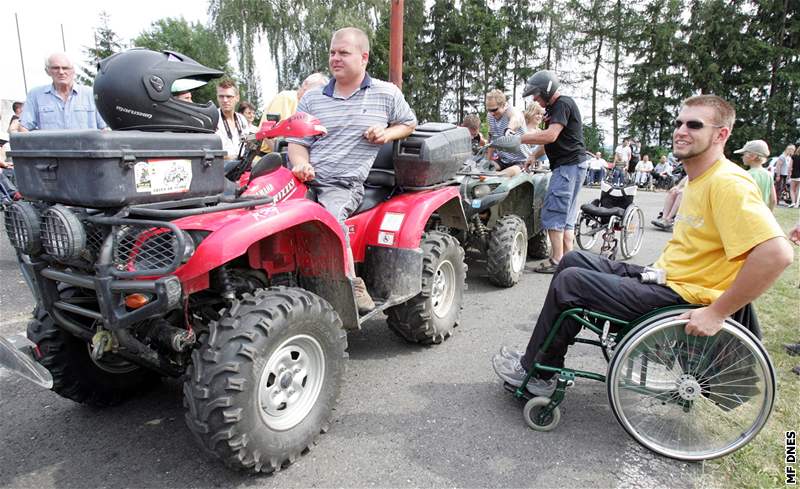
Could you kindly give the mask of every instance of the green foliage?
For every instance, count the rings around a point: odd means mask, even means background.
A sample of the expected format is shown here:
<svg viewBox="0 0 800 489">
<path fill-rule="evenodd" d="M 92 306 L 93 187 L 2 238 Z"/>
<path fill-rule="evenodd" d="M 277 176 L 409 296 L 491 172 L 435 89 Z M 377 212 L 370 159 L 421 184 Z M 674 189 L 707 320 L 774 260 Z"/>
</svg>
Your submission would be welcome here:
<svg viewBox="0 0 800 489">
<path fill-rule="evenodd" d="M 584 139 L 587 150 L 593 153 L 604 150 L 604 132 L 602 128 L 591 121 L 590 123 L 584 124 L 583 129 Z"/>
<path fill-rule="evenodd" d="M 117 34 L 110 28 L 109 24 L 110 16 L 106 11 L 101 11 L 99 15 L 99 25 L 95 30 L 94 38 L 95 42 L 94 46 L 84 46 L 83 52 L 86 56 L 86 67 L 81 68 L 82 73 L 77 73 L 78 82 L 88 86 L 92 86 L 96 73 L 97 62 L 121 50 L 123 45 Z"/>
<path fill-rule="evenodd" d="M 181 53 L 208 67 L 220 70 L 226 73 L 230 73 L 228 50 L 227 46 L 223 39 L 212 30 L 198 23 L 188 23 L 185 19 L 165 18 L 152 23 L 150 27 L 133 40 L 134 46 L 146 48 L 157 51 L 169 50 Z M 202 104 L 211 101 L 216 104 L 216 90 L 214 84 L 210 84 L 193 91 L 193 101 Z M 246 100 L 244 91 L 241 99 Z"/>
</svg>

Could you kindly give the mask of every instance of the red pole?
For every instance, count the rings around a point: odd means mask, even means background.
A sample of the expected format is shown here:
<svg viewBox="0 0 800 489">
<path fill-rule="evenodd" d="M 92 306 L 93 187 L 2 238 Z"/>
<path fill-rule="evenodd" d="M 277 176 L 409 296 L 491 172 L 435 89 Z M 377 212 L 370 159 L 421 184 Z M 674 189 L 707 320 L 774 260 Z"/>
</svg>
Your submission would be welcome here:
<svg viewBox="0 0 800 489">
<path fill-rule="evenodd" d="M 398 88 L 402 89 L 403 41 L 403 28 L 404 0 L 391 0 L 391 7 L 390 34 L 390 45 L 389 76 L 390 82 L 394 83 Z"/>
</svg>

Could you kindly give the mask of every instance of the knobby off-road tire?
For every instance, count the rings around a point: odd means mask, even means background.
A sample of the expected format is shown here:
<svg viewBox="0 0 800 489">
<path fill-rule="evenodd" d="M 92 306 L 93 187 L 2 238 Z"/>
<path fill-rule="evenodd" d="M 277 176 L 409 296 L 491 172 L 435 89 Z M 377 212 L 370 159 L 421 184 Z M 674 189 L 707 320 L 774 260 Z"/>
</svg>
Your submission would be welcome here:
<svg viewBox="0 0 800 489">
<path fill-rule="evenodd" d="M 35 318 L 29 322 L 27 329 L 27 338 L 38 346 L 35 352 L 36 360 L 50 372 L 53 378 L 52 390 L 61 396 L 77 402 L 100 408 L 114 406 L 157 385 L 160 378 L 156 373 L 130 363 L 123 359 L 107 354 L 100 360 L 96 362 L 90 357 L 90 346 L 83 340 L 73 336 L 60 328 L 45 310 L 37 306 L 34 312 Z M 77 289 L 69 288 L 61 292 L 61 299 L 69 301 L 79 294 Z"/>
<path fill-rule="evenodd" d="M 549 255 L 549 240 L 547 230 L 542 230 L 529 239 L 527 253 L 529 258 L 536 259 L 546 259 Z"/>
<path fill-rule="evenodd" d="M 391 329 L 410 342 L 429 344 L 439 344 L 453 334 L 453 329 L 457 326 L 463 304 L 467 266 L 464 262 L 464 250 L 454 237 L 435 231 L 429 231 L 422 236 L 421 247 L 423 253 L 422 288 L 419 294 L 403 304 L 387 309 L 388 324 Z"/>
<path fill-rule="evenodd" d="M 516 284 L 521 278 L 525 265 L 527 253 L 528 240 L 526 227 L 524 221 L 516 215 L 507 215 L 498 220 L 491 234 L 487 250 L 487 270 L 489 281 L 497 286 L 510 287 Z"/>
<path fill-rule="evenodd" d="M 321 433 L 327 431 L 338 396 L 345 364 L 347 341 L 339 316 L 330 304 L 315 294 L 299 288 L 273 287 L 246 294 L 224 313 L 219 321 L 210 323 L 210 332 L 201 347 L 194 352 L 184 387 L 184 403 L 188 410 L 185 417 L 189 427 L 203 448 L 232 468 L 258 472 L 274 472 L 288 465 L 314 445 Z"/>
</svg>

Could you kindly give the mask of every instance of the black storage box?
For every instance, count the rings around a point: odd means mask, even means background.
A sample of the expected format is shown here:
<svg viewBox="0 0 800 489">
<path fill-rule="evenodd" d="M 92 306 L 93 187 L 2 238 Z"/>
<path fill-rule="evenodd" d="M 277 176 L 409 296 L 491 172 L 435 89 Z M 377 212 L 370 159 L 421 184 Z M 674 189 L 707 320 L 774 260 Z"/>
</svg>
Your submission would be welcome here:
<svg viewBox="0 0 800 489">
<path fill-rule="evenodd" d="M 471 139 L 468 129 L 445 123 L 427 123 L 420 126 L 406 139 L 399 142 L 394 158 L 395 177 L 397 185 L 403 187 L 425 187 L 435 185 L 453 179 L 457 172 L 471 156 Z"/>
<path fill-rule="evenodd" d="M 13 158 L 18 189 L 25 198 L 85 207 L 102 208 L 148 203 L 220 194 L 224 187 L 223 150 L 219 136 L 212 134 L 123 131 L 71 130 L 67 131 L 41 131 L 11 134 L 11 154 Z"/>
</svg>

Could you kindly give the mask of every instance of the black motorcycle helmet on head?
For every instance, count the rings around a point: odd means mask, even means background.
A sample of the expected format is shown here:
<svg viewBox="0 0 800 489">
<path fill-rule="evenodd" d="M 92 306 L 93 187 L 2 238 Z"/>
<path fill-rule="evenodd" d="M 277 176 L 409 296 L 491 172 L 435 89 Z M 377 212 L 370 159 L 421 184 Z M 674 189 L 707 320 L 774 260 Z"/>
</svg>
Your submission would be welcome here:
<svg viewBox="0 0 800 489">
<path fill-rule="evenodd" d="M 527 81 L 523 93 L 523 97 L 534 96 L 539 96 L 547 102 L 549 103 L 552 96 L 558 90 L 560 83 L 557 76 L 553 71 L 545 70 L 541 70 L 532 75 Z"/>
<path fill-rule="evenodd" d="M 213 133 L 216 129 L 220 111 L 211 101 L 204 105 L 188 102 L 174 98 L 173 92 L 181 91 L 172 87 L 199 87 L 224 74 L 220 71 L 205 67 L 187 56 L 171 51 L 157 52 L 140 48 L 135 48 L 107 57 L 99 62 L 94 85 L 94 95 L 97 108 L 106 123 L 114 130 L 131 130 L 193 132 Z"/>
</svg>

